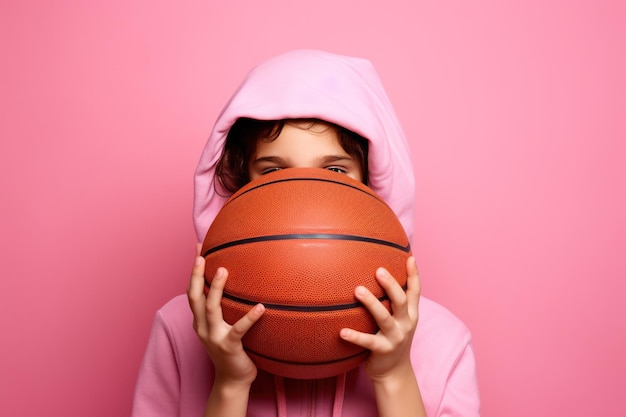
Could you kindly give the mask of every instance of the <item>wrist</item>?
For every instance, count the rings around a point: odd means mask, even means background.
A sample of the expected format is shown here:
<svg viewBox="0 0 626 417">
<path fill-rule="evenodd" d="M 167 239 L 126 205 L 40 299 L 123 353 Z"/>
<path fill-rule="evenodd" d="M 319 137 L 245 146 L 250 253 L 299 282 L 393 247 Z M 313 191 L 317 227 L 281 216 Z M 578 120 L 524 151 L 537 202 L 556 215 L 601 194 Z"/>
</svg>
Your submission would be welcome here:
<svg viewBox="0 0 626 417">
<path fill-rule="evenodd" d="M 249 398 L 250 388 L 251 384 L 240 382 L 242 381 L 225 380 L 216 378 L 205 409 L 204 417 L 213 416 L 223 416 L 242 417 L 246 415 L 247 406 Z"/>
<path fill-rule="evenodd" d="M 407 366 L 399 366 L 384 375 L 379 375 L 372 378 L 373 386 L 376 399 L 379 416 L 383 417 L 394 416 L 392 417 L 409 416 L 426 416 L 420 391 L 415 374 L 409 362 Z"/>
<path fill-rule="evenodd" d="M 383 374 L 374 375 L 370 375 L 370 378 L 375 388 L 382 389 L 386 391 L 395 391 L 402 388 L 408 383 L 413 383 L 416 379 L 411 363 L 407 363 L 396 367 L 392 370 Z"/>
<path fill-rule="evenodd" d="M 244 381 L 216 378 L 213 385 L 212 394 L 218 395 L 221 399 L 225 400 L 229 400 L 237 398 L 241 398 L 243 396 L 248 396 L 251 388 L 252 381 Z"/>
</svg>

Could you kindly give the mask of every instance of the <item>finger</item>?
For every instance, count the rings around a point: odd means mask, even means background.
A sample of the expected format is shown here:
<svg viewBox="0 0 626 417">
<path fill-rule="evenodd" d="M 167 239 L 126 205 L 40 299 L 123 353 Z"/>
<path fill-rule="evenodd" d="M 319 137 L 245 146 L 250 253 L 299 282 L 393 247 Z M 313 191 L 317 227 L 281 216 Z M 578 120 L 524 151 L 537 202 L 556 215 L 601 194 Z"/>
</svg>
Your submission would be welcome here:
<svg viewBox="0 0 626 417">
<path fill-rule="evenodd" d="M 232 326 L 231 334 L 236 340 L 241 340 L 247 332 L 261 317 L 265 311 L 264 305 L 259 303 L 255 306 Z"/>
<path fill-rule="evenodd" d="M 373 317 L 381 331 L 388 332 L 392 330 L 394 326 L 394 320 L 391 314 L 383 304 L 366 288 L 362 286 L 356 287 L 355 294 L 356 298 L 363 304 Z"/>
<path fill-rule="evenodd" d="M 200 301 L 200 295 L 204 296 L 204 287 L 205 283 L 204 274 L 204 259 L 201 257 L 195 257 L 194 264 L 192 270 L 191 277 L 189 283 L 187 292 L 190 303 L 196 300 Z M 202 300 L 202 301 L 204 305 L 204 300 Z"/>
<path fill-rule="evenodd" d="M 405 292 L 397 281 L 386 269 L 381 267 L 376 270 L 376 278 L 379 284 L 383 287 L 391 302 L 391 307 L 393 315 L 396 319 L 403 319 L 408 315 L 407 306 L 407 297 Z"/>
<path fill-rule="evenodd" d="M 194 316 L 194 324 L 197 330 L 199 326 L 206 322 L 205 309 L 206 299 L 204 295 L 204 259 L 196 256 L 187 293 L 190 307 Z"/>
<path fill-rule="evenodd" d="M 421 285 L 419 277 L 419 273 L 416 262 L 414 257 L 410 257 L 407 261 L 407 288 L 406 295 L 408 304 L 409 314 L 413 315 L 417 313 L 418 310 L 419 300 L 421 293 Z"/>
<path fill-rule="evenodd" d="M 378 335 L 371 334 L 357 331 L 353 329 L 343 328 L 340 332 L 340 336 L 343 340 L 372 351 L 380 351 L 382 344 Z"/>
<path fill-rule="evenodd" d="M 196 256 L 194 259 L 194 264 L 192 268 L 191 277 L 187 290 L 188 294 L 193 290 L 197 290 L 196 286 L 200 283 L 198 282 L 201 281 L 203 287 L 204 285 L 204 268 L 205 260 L 200 256 Z"/>
<path fill-rule="evenodd" d="M 214 323 L 216 324 L 223 321 L 221 302 L 225 285 L 227 280 L 228 272 L 225 268 L 219 266 L 212 280 L 207 297 L 205 308 L 207 319 L 210 323 Z"/>
</svg>

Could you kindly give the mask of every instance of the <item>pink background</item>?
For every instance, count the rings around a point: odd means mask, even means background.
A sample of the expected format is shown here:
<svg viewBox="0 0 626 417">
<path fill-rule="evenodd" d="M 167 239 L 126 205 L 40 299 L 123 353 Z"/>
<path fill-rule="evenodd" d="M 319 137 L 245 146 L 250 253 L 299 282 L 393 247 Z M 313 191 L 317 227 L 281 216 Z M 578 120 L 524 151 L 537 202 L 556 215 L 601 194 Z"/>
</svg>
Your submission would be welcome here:
<svg viewBox="0 0 626 417">
<path fill-rule="evenodd" d="M 293 48 L 308 47 L 370 58 L 377 67 L 411 142 L 418 186 L 416 251 L 425 295 L 449 307 L 474 333 L 484 417 L 626 415 L 626 264 L 626 158 L 625 5 L 619 1 L 438 1 L 392 0 L 376 2 L 320 0 L 303 5 L 295 1 L 25 1 L 3 2 L 0 6 L 0 185 L 2 191 L 0 225 L 0 416 L 121 416 L 129 414 L 134 384 L 155 309 L 185 289 L 194 251 L 194 237 L 191 221 L 192 175 L 200 150 L 220 109 L 250 67 L 273 54 Z"/>
</svg>

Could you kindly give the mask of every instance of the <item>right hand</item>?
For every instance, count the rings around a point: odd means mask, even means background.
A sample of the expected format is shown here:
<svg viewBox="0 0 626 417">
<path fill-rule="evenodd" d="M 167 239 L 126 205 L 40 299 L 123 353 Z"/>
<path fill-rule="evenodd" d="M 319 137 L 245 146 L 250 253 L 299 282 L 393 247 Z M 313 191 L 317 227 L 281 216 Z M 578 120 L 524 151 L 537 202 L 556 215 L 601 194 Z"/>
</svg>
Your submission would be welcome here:
<svg viewBox="0 0 626 417">
<path fill-rule="evenodd" d="M 205 260 L 200 254 L 200 244 L 197 253 L 187 293 L 190 306 L 194 316 L 194 329 L 215 367 L 215 384 L 252 384 L 257 374 L 257 368 L 243 349 L 242 339 L 246 332 L 255 324 L 265 311 L 264 305 L 260 304 L 255 306 L 237 322 L 231 325 L 224 321 L 222 313 L 221 303 L 223 291 L 229 271 L 222 267 L 218 268 L 212 282 L 207 297 L 204 293 L 205 283 L 204 271 L 205 267 Z"/>
</svg>

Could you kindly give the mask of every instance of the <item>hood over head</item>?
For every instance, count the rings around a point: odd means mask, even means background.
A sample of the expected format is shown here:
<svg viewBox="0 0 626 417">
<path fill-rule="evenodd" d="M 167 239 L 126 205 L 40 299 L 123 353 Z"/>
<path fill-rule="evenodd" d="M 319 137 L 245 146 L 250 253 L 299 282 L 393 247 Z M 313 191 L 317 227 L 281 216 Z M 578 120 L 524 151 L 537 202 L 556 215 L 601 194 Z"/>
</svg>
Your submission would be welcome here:
<svg viewBox="0 0 626 417">
<path fill-rule="evenodd" d="M 334 123 L 359 134 L 369 140 L 369 186 L 388 203 L 400 220 L 411 241 L 413 232 L 414 177 L 408 144 L 391 103 L 372 64 L 366 59 L 343 56 L 317 50 L 295 50 L 277 56 L 268 60 L 251 70 L 219 116 L 203 151 L 195 173 L 194 223 L 198 241 L 203 241 L 210 225 L 230 194 L 221 188 L 218 180 L 214 181 L 215 167 L 220 158 L 228 131 L 238 118 L 245 117 L 262 120 L 277 120 L 290 118 L 315 118 Z"/>
</svg>

